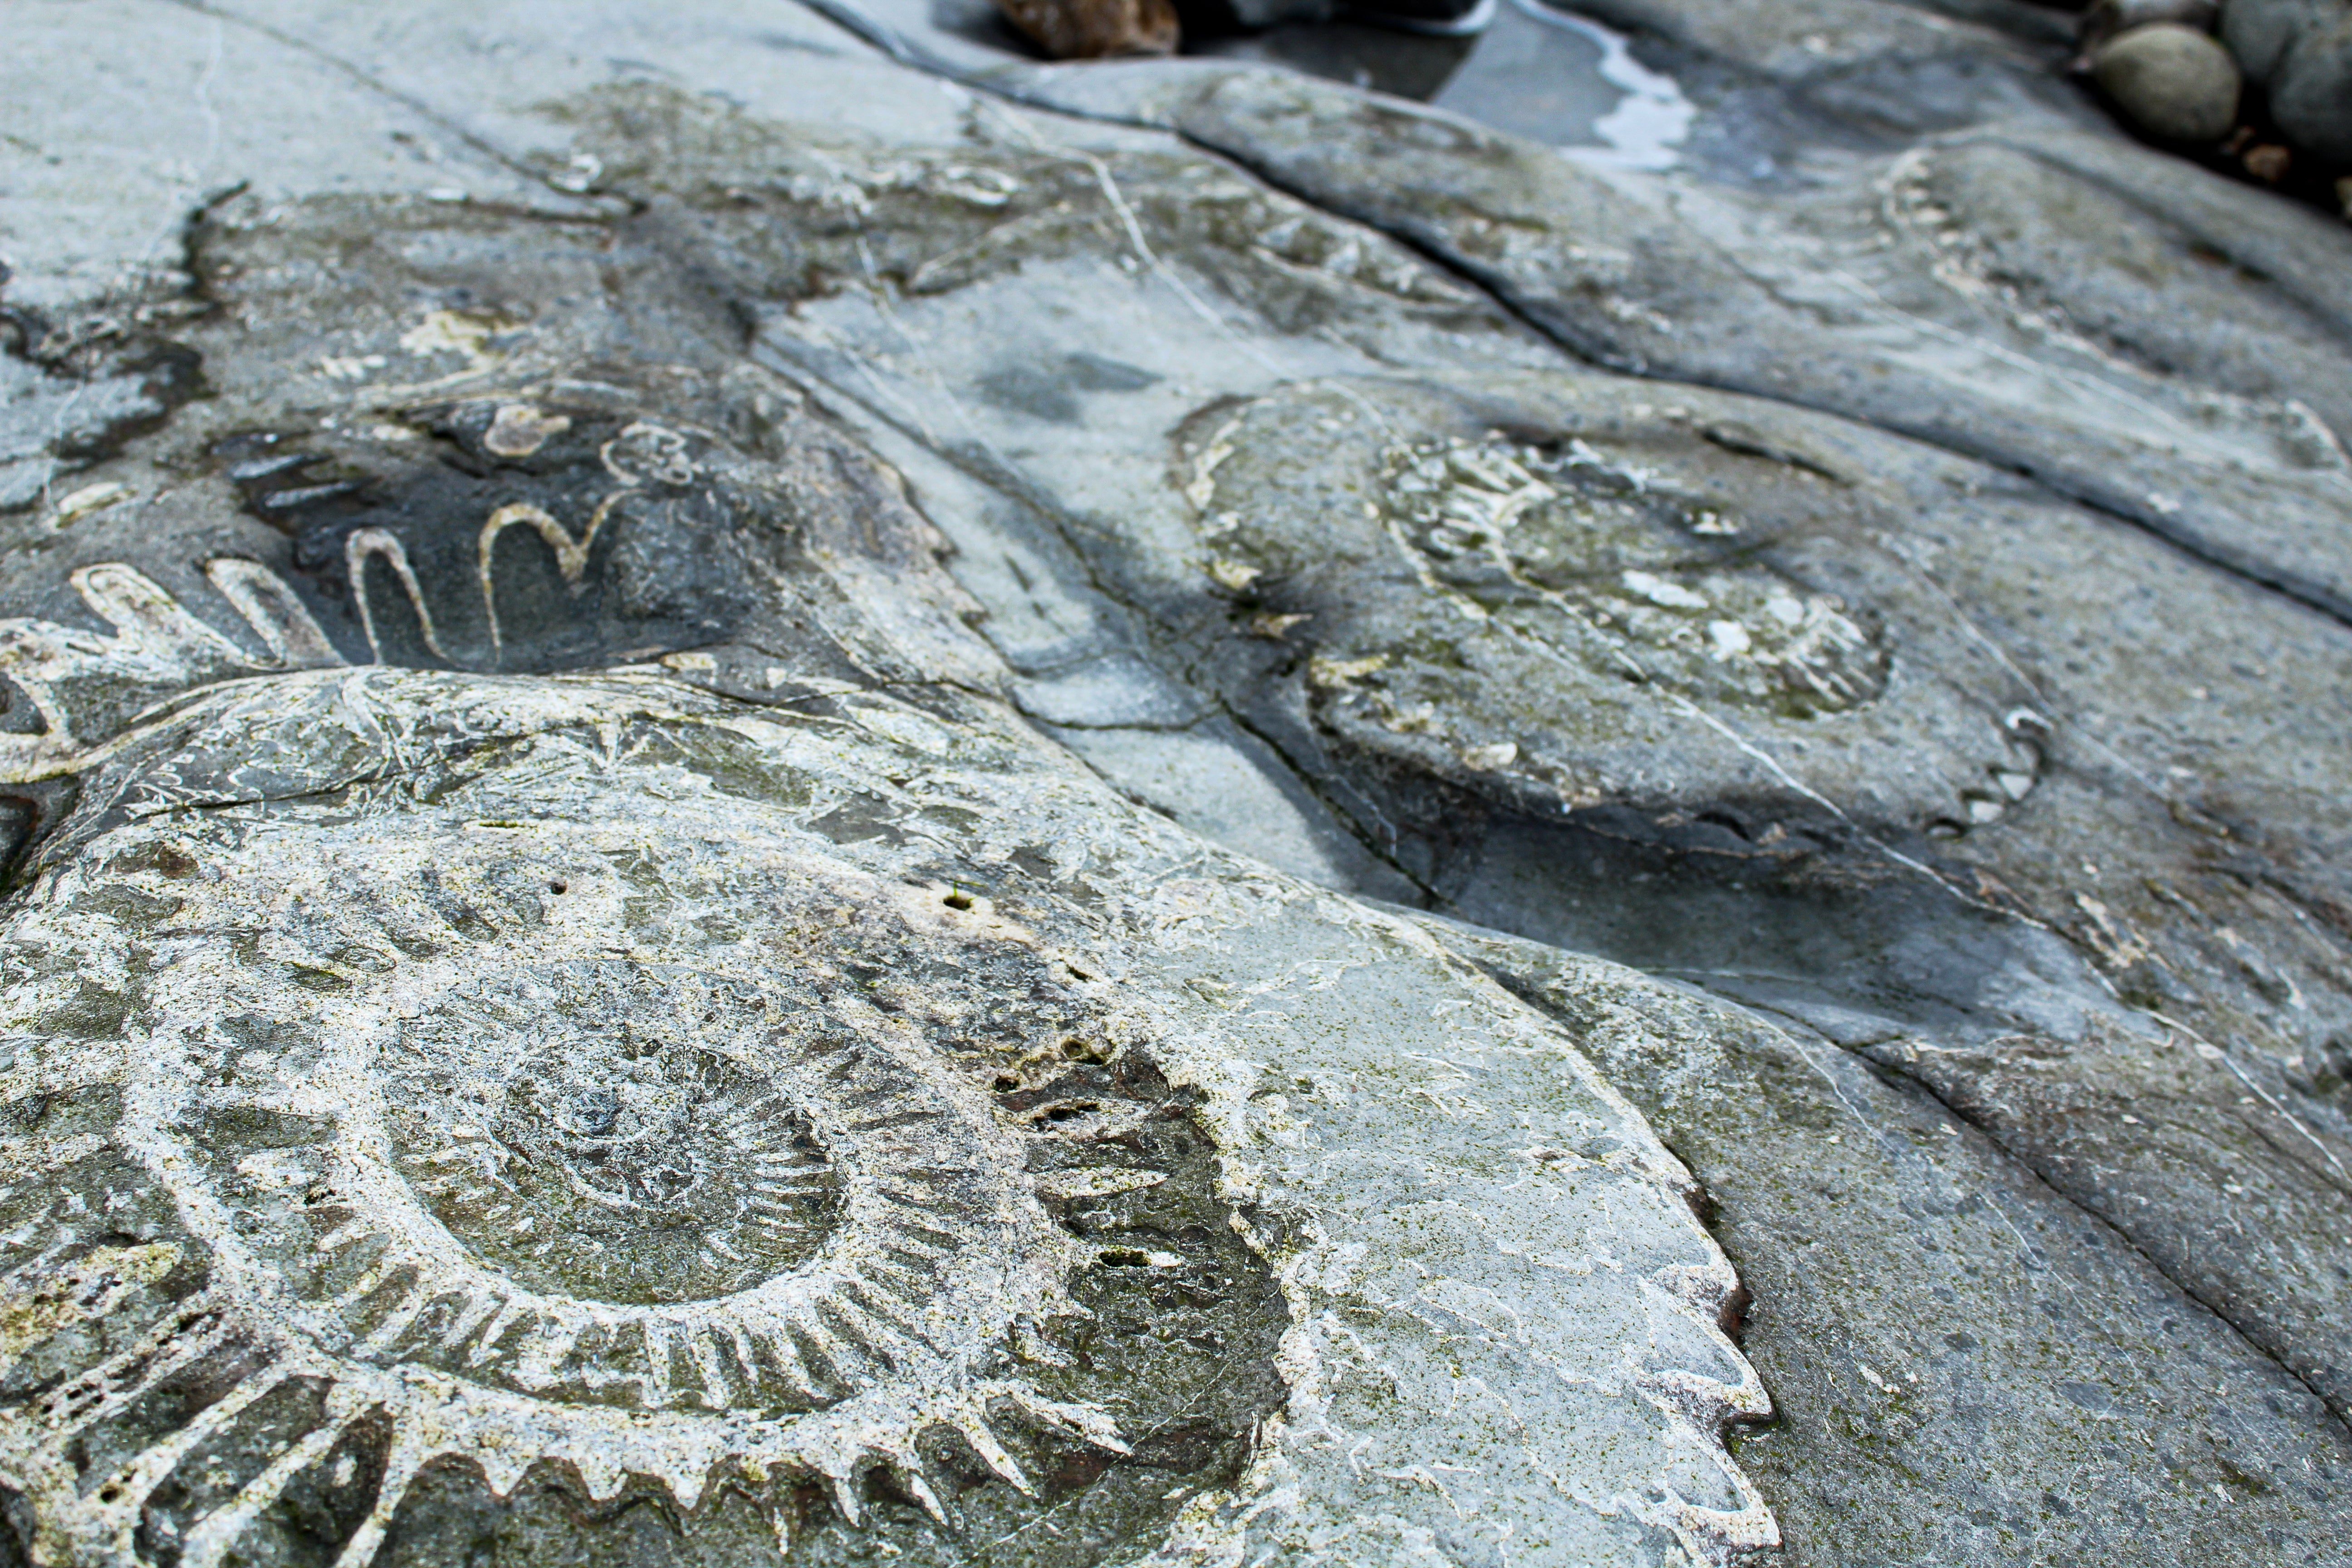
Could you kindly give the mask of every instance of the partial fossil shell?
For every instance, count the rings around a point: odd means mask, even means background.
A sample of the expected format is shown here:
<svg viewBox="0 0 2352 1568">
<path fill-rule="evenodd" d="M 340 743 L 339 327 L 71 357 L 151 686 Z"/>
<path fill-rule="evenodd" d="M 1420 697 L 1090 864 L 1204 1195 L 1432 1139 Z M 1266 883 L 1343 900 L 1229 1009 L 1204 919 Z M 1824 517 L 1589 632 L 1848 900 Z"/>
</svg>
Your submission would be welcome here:
<svg viewBox="0 0 2352 1568">
<path fill-rule="evenodd" d="M 1675 405 L 1629 402 L 1621 384 L 1523 377 L 1469 391 L 1391 382 L 1311 382 L 1196 416 L 1181 437 L 1178 477 L 1195 510 L 1201 573 L 1233 603 L 1233 629 L 1261 638 L 1278 622 L 1304 706 L 1348 750 L 1549 812 L 1608 803 L 1667 814 L 1743 798 L 1913 829 L 1989 820 L 2026 793 L 2039 770 L 2038 731 L 2011 721 L 2032 690 L 1975 642 L 1929 581 L 1873 530 L 1874 497 L 1799 436 L 1759 431 L 1736 401 L 1676 388 Z M 1230 679 L 1237 700 L 1253 701 L 1286 671 L 1267 655 Z"/>
</svg>

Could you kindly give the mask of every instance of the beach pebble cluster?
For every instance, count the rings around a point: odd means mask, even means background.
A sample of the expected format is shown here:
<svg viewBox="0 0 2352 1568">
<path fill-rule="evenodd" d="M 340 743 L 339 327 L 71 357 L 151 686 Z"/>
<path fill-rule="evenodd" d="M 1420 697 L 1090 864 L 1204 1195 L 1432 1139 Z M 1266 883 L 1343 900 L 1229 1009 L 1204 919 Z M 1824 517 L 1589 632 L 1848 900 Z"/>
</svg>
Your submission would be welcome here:
<svg viewBox="0 0 2352 1568">
<path fill-rule="evenodd" d="M 2304 162 L 2303 175 L 2340 174 L 2352 161 L 2352 0 L 2096 0 L 2081 17 L 2081 65 L 2121 118 L 2152 139 L 2188 147 L 2214 147 L 2253 177 L 2272 184 L 2284 184 Z M 2338 201 L 2352 201 L 2352 177 L 2335 183 Z"/>
</svg>

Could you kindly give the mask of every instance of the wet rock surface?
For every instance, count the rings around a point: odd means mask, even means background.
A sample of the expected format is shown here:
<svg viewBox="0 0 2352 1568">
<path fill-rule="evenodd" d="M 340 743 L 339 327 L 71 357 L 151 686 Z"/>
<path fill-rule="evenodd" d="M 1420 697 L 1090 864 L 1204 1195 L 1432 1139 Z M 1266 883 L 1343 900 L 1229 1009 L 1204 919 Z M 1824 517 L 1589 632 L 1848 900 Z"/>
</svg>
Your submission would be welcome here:
<svg viewBox="0 0 2352 1568">
<path fill-rule="evenodd" d="M 2074 18 L 2002 2 L 1526 5 L 1480 42 L 1382 43 L 1299 25 L 1193 59 L 1048 66 L 954 7 L 171 5 L 88 0 L 14 17 L 0 342 L 0 820 L 8 837 L 0 1248 L 0 1562 L 1942 1563 L 2344 1563 L 2352 1313 L 2352 234 L 2315 209 L 2126 138 L 2065 70 Z M 2329 8 L 2230 5 L 2218 32 L 2284 128 Z M 2117 5 L 2108 48 L 2194 16 Z"/>
</svg>

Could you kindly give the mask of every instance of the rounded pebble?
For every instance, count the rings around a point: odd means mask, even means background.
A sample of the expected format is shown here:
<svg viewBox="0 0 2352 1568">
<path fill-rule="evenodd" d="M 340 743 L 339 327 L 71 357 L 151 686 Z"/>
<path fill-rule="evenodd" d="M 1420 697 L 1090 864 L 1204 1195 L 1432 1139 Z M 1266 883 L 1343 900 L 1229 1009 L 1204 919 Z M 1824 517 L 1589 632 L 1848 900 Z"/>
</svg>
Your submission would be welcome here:
<svg viewBox="0 0 2352 1568">
<path fill-rule="evenodd" d="M 2328 11 L 2343 12 L 2342 0 L 2223 0 L 2219 26 L 2221 37 L 2250 81 L 2268 87 L 2296 43 L 2324 19 Z"/>
<path fill-rule="evenodd" d="M 2333 23 L 2305 33 L 2284 58 L 2271 86 L 2271 112 L 2277 128 L 2295 145 L 2329 161 L 2352 163 L 2352 6 L 2347 6 Z"/>
<path fill-rule="evenodd" d="M 2092 60 L 2095 79 L 2121 113 L 2147 134 L 2160 140 L 2183 142 L 2216 140 L 2227 134 L 2234 123 L 2241 89 L 2240 69 L 2227 50 L 2209 36 L 2178 24 L 2154 24 L 2119 36 L 2100 47 Z"/>
</svg>

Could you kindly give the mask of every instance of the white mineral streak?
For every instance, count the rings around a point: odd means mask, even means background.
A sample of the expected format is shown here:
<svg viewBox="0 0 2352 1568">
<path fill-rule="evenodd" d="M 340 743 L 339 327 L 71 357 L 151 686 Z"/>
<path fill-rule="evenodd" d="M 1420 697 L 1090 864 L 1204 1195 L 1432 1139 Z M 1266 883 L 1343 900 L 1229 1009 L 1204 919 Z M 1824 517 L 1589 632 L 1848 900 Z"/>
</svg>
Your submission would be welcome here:
<svg viewBox="0 0 2352 1568">
<path fill-rule="evenodd" d="M 500 1493 L 548 1461 L 572 1465 L 594 1497 L 650 1476 L 691 1509 L 716 1480 L 821 1479 L 856 1521 L 865 1471 L 880 1467 L 936 1513 L 916 1443 L 950 1430 L 1012 1485 L 1028 1485 L 1000 1435 L 1026 1426 L 1121 1451 L 1114 1414 L 1045 1397 L 1020 1351 L 1029 1325 L 1074 1310 L 1070 1281 L 1097 1261 L 1046 1214 L 1021 1152 L 1034 1138 L 923 1031 L 834 970 L 826 931 L 857 928 L 922 974 L 934 1020 L 992 996 L 1055 994 L 1202 1093 L 1234 1223 L 1278 1279 L 1290 1317 L 1277 1360 L 1288 1395 L 1236 1486 L 1184 1505 L 1154 1562 L 1709 1563 L 1777 1538 L 1770 1513 L 1719 1447 L 1722 1422 L 1769 1409 L 1755 1376 L 1716 1325 L 1735 1278 L 1686 1205 L 1690 1177 L 1562 1035 L 1412 926 L 1278 877 L 1132 808 L 983 701 L 959 699 L 953 723 L 872 694 L 825 715 L 749 707 L 653 674 L 531 679 L 339 668 L 241 680 L 195 697 L 98 766 L 6 931 L 7 1100 L 98 1086 L 121 1093 L 110 1141 L 171 1194 L 173 1237 L 24 1267 L 0 1345 L 29 1354 L 162 1279 L 184 1248 L 209 1260 L 203 1289 L 95 1342 L 66 1391 L 0 1414 L 0 1476 L 32 1503 L 43 1563 L 130 1562 L 143 1505 L 184 1456 L 292 1378 L 325 1384 L 324 1417 L 184 1535 L 189 1568 L 234 1561 L 241 1531 L 360 1422 L 390 1423 L 386 1479 L 341 1563 L 369 1563 L 413 1479 L 437 1458 L 471 1460 Z M 100 1473 L 79 1478 L 68 1455 L 91 1426 L 202 1357 L 247 1370 L 230 1394 Z M 943 857 L 1003 876 L 1024 849 L 1053 863 L 1010 907 L 936 875 Z M 853 802 L 879 802 L 908 831 L 839 845 L 814 824 Z M 57 1025 L 90 989 L 136 1000 L 115 1038 Z M 5 1181 L 36 1179 L 73 1152 L 31 1136 L 0 1145 Z M 1161 1173 L 1107 1172 L 1041 1184 L 1050 1195 L 1149 1187 Z M 658 1270 L 635 1257 L 684 1234 L 702 1250 Z"/>
</svg>

